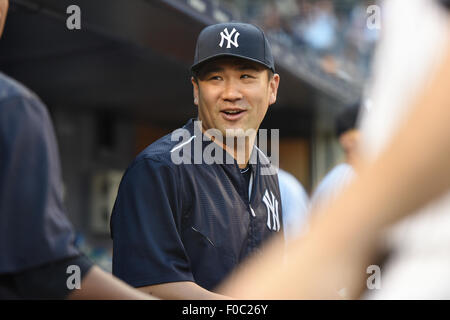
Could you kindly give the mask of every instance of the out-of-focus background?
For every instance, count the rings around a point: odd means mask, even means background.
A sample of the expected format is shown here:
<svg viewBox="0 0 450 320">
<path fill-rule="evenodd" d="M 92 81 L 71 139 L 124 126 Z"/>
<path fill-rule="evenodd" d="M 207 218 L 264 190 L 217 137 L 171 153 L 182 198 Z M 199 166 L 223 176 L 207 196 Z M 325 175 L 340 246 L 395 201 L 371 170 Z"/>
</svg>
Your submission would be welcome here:
<svg viewBox="0 0 450 320">
<path fill-rule="evenodd" d="M 323 176 L 344 157 L 334 131 L 334 120 L 337 114 L 363 96 L 363 85 L 370 75 L 369 65 L 380 31 L 367 27 L 368 7 L 376 1 L 350 0 L 263 0 L 259 1 L 239 0 L 10 0 L 10 10 L 4 36 L 0 44 L 0 70 L 23 83 L 39 95 L 48 107 L 55 126 L 63 172 L 65 199 L 68 215 L 77 231 L 77 243 L 88 256 L 106 270 L 111 271 L 111 241 L 109 233 L 109 217 L 123 172 L 136 155 L 152 142 L 184 124 L 188 119 L 197 115 L 193 103 L 189 69 L 193 58 L 196 38 L 201 29 L 209 24 L 234 20 L 254 23 L 264 30 L 272 46 L 277 71 L 281 77 L 278 101 L 270 109 L 261 127 L 280 129 L 280 167 L 295 176 L 310 195 Z M 81 30 L 70 30 L 66 27 L 67 9 L 73 3 L 81 8 Z"/>
</svg>

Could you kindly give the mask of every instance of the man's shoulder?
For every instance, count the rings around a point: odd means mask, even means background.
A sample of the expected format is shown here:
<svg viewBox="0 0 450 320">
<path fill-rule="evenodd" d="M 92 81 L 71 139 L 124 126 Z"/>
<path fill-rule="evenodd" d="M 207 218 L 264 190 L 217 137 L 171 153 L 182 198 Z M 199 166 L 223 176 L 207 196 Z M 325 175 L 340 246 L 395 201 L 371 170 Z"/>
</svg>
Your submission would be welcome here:
<svg viewBox="0 0 450 320">
<path fill-rule="evenodd" d="M 166 165 L 170 166 L 173 164 L 171 160 L 171 151 L 178 143 L 178 141 L 172 141 L 172 136 L 173 132 L 168 134 L 153 142 L 137 155 L 134 162 L 151 161 L 159 162 Z"/>
<path fill-rule="evenodd" d="M 253 152 L 250 159 L 251 163 L 259 163 L 261 176 L 270 181 L 274 183 L 278 184 L 278 163 L 273 163 L 266 153 L 255 145 L 255 148 L 256 152 Z M 254 158 L 256 154 L 257 158 Z"/>
<path fill-rule="evenodd" d="M 175 164 L 172 158 L 172 154 L 173 150 L 179 146 L 184 143 L 180 141 L 179 136 L 175 133 L 179 130 L 184 128 L 188 132 L 187 127 L 190 123 L 189 121 L 185 126 L 177 129 L 153 142 L 138 154 L 132 163 L 130 164 L 129 169 L 130 169 L 138 164 L 146 163 L 148 166 L 153 167 L 153 166 L 173 168 L 183 166 Z M 190 140 L 187 141 L 191 142 Z"/>
<path fill-rule="evenodd" d="M 321 180 L 313 194 L 312 198 L 314 203 L 321 201 L 321 199 L 326 199 L 332 197 L 349 183 L 353 178 L 355 174 L 354 170 L 350 164 L 344 163 L 340 163 L 334 167 L 331 171 L 327 173 L 323 179 Z"/>
<path fill-rule="evenodd" d="M 346 163 L 340 163 L 333 167 L 331 171 L 327 174 L 325 178 L 335 180 L 333 179 L 338 179 L 350 177 L 354 174 L 354 170 L 352 166 Z"/>
<path fill-rule="evenodd" d="M 290 193 L 288 194 L 293 195 L 299 196 L 302 198 L 308 197 L 306 192 L 302 184 L 301 183 L 295 176 L 288 172 L 280 169 L 278 171 L 278 177 L 280 189 L 280 192 Z"/>
<path fill-rule="evenodd" d="M 27 122 L 31 124 L 39 123 L 41 125 L 48 122 L 47 120 L 48 116 L 46 108 L 37 96 L 33 92 L 17 81 L 7 76 L 0 72 L 0 112 L 3 118 L 8 118 L 10 122 L 14 119 L 22 123 Z"/>
</svg>

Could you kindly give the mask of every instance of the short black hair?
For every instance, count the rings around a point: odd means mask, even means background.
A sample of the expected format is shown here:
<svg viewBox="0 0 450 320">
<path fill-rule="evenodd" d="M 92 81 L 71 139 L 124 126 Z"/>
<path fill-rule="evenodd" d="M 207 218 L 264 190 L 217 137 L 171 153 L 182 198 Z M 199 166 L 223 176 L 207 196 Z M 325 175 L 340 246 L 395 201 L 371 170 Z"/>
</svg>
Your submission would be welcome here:
<svg viewBox="0 0 450 320">
<path fill-rule="evenodd" d="M 335 122 L 335 130 L 337 137 L 341 136 L 345 132 L 356 128 L 360 107 L 360 103 L 358 102 L 345 107 L 337 116 Z"/>
</svg>

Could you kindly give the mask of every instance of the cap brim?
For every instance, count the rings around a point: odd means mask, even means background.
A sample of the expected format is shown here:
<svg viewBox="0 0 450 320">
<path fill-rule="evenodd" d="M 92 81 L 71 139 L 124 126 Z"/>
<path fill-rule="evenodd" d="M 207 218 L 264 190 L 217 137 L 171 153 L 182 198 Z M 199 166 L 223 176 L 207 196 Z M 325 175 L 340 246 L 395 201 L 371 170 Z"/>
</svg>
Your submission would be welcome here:
<svg viewBox="0 0 450 320">
<path fill-rule="evenodd" d="M 220 53 L 203 59 L 192 65 L 190 69 L 192 73 L 193 72 L 202 64 L 216 58 L 229 56 L 234 57 L 242 58 L 243 59 L 252 61 L 260 64 L 269 69 L 273 72 L 275 73 L 275 69 L 268 64 L 262 61 L 245 56 L 237 54 L 231 53 Z"/>
</svg>

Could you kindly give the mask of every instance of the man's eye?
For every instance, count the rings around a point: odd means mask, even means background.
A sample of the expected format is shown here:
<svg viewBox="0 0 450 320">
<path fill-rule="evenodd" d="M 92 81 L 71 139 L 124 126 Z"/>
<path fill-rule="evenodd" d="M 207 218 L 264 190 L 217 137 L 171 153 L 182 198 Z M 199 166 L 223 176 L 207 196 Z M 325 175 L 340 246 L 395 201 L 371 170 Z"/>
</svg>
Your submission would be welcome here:
<svg viewBox="0 0 450 320">
<path fill-rule="evenodd" d="M 221 80 L 221 77 L 219 76 L 212 76 L 208 79 L 213 80 Z"/>
<path fill-rule="evenodd" d="M 254 78 L 254 77 L 248 74 L 243 74 L 241 77 L 241 79 L 247 79 Z"/>
</svg>

